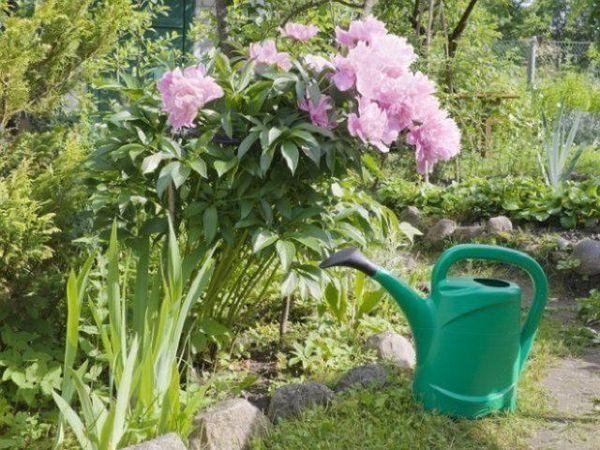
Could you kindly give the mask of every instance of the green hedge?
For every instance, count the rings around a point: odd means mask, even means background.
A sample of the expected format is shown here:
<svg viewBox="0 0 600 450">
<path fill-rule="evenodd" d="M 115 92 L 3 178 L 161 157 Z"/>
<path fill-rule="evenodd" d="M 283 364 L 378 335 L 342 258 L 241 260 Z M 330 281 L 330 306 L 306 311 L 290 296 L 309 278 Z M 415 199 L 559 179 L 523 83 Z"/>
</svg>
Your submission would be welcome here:
<svg viewBox="0 0 600 450">
<path fill-rule="evenodd" d="M 421 209 L 425 215 L 450 217 L 460 221 L 471 222 L 501 214 L 518 221 L 535 222 L 560 225 L 565 228 L 571 228 L 595 225 L 600 218 L 600 179 L 596 178 L 578 182 L 572 181 L 567 182 L 560 191 L 555 191 L 538 179 L 523 177 L 515 177 L 485 179 L 477 178 L 447 186 L 429 186 L 396 179 L 387 182 L 378 192 L 379 200 L 398 213 L 407 206 L 413 205 Z"/>
</svg>

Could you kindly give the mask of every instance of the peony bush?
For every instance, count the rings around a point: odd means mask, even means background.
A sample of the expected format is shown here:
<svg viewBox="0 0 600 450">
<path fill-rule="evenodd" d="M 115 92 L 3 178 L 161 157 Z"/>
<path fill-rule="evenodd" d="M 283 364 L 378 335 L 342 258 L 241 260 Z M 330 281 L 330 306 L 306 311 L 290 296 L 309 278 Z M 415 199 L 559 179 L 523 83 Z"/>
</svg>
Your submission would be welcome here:
<svg viewBox="0 0 600 450">
<path fill-rule="evenodd" d="M 304 55 L 305 67 L 317 75 L 324 74 L 298 102 L 298 108 L 308 114 L 314 126 L 333 130 L 345 119 L 348 133 L 384 153 L 404 135 L 408 144 L 414 146 L 417 170 L 421 173 L 429 172 L 437 162 L 449 160 L 460 151 L 460 132 L 456 124 L 440 106 L 435 94 L 435 86 L 424 73 L 411 71 L 410 67 L 417 57 L 412 47 L 405 39 L 389 33 L 383 22 L 371 17 L 352 22 L 347 30 L 336 27 L 336 39 L 342 50 L 330 59 L 320 55 Z M 222 91 L 211 77 L 205 76 L 205 68 L 201 65 L 182 70 L 176 69 L 165 74 L 158 85 L 162 95 L 163 109 L 168 115 L 170 124 L 177 130 L 183 126 L 194 127 L 193 118 L 206 103 L 223 95 Z M 257 70 L 272 65 L 282 71 L 290 71 L 294 65 L 289 54 L 278 50 L 274 40 L 267 40 L 261 43 L 252 43 L 249 49 L 249 60 L 256 62 Z M 300 42 L 307 42 L 319 32 L 316 26 L 289 23 L 281 30 L 281 35 Z M 335 114 L 341 108 L 334 104 L 332 97 L 323 93 L 334 88 L 348 94 L 342 101 L 350 99 L 354 105 L 347 114 Z"/>
<path fill-rule="evenodd" d="M 217 52 L 207 64 L 168 70 L 157 83 L 127 80 L 129 84 L 118 89 L 122 105 L 106 116 L 101 141 L 90 165 L 97 188 L 92 203 L 97 228 L 108 229 L 116 215 L 122 235 L 129 236 L 130 244 L 166 233 L 169 213 L 182 238 L 188 273 L 194 272 L 194 262 L 210 249 L 214 249 L 215 273 L 201 302 L 193 308 L 190 325 L 193 351 L 201 351 L 211 342 L 220 345 L 261 308 L 266 298 L 274 298 L 272 289 L 284 297 L 319 298 L 326 279 L 316 265 L 325 254 L 342 245 L 366 246 L 384 242 L 401 231 L 394 214 L 372 198 L 359 181 L 376 164 L 366 147 L 385 153 L 392 147 L 413 146 L 420 172 L 458 153 L 460 135 L 453 121 L 444 113 L 434 95 L 436 89 L 426 76 L 409 68 L 417 57 L 404 39 L 389 34 L 382 23 L 370 17 L 335 33 L 341 51 L 335 55 L 304 53 L 305 43 L 316 36 L 314 27 L 288 23 L 280 39 L 254 43 L 231 59 Z"/>
</svg>

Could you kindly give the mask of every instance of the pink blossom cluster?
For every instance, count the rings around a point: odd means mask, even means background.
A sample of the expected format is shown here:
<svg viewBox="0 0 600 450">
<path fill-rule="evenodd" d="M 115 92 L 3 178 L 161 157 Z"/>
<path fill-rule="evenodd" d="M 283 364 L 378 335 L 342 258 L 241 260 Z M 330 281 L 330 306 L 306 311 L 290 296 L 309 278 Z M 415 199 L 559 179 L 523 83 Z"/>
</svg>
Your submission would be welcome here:
<svg viewBox="0 0 600 450">
<path fill-rule="evenodd" d="M 212 77 L 206 75 L 204 66 L 200 65 L 193 67 L 189 67 L 182 70 L 178 68 L 165 73 L 158 83 L 158 88 L 162 98 L 162 110 L 168 114 L 168 123 L 176 130 L 185 127 L 195 127 L 194 121 L 200 109 L 209 102 L 223 96 L 223 90 Z"/>
<path fill-rule="evenodd" d="M 254 43 L 250 45 L 249 50 L 250 59 L 254 60 L 258 63 L 268 65 L 275 65 L 286 72 L 291 69 L 292 65 L 290 57 L 288 53 L 278 51 L 274 40 L 267 40 L 261 43 Z"/>
<path fill-rule="evenodd" d="M 332 100 L 330 96 L 326 95 L 320 95 L 318 99 L 313 100 L 307 95 L 303 101 L 299 103 L 299 108 L 304 111 L 308 112 L 312 123 L 317 126 L 328 129 L 332 129 L 337 125 L 334 120 L 330 119 L 329 115 L 329 111 L 333 109 Z"/>
<path fill-rule="evenodd" d="M 298 41 L 305 42 L 309 41 L 313 37 L 318 33 L 319 29 L 314 25 L 303 25 L 303 24 L 288 22 L 281 30 L 281 36 L 291 38 Z"/>
<path fill-rule="evenodd" d="M 436 162 L 449 159 L 460 151 L 460 133 L 454 121 L 443 111 L 434 95 L 436 87 L 423 73 L 411 71 L 410 66 L 416 59 L 412 46 L 403 38 L 388 33 L 383 23 L 372 17 L 352 22 L 347 30 L 336 28 L 336 36 L 339 43 L 347 48 L 346 55 L 337 55 L 333 60 L 335 71 L 331 79 L 340 91 L 354 89 L 358 103 L 358 111 L 348 116 L 348 129 L 351 135 L 356 136 L 366 143 L 370 143 L 383 152 L 387 152 L 391 144 L 397 140 L 401 133 L 406 132 L 408 144 L 415 145 L 418 171 L 423 173 L 431 169 Z"/>
</svg>

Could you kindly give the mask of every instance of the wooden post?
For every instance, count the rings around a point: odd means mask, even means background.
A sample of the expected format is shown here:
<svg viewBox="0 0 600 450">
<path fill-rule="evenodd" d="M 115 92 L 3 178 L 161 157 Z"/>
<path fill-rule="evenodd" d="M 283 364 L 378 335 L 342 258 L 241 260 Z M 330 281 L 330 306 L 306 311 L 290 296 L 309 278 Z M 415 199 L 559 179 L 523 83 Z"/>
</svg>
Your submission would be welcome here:
<svg viewBox="0 0 600 450">
<path fill-rule="evenodd" d="M 535 79 L 536 61 L 536 57 L 538 41 L 536 36 L 533 36 L 530 40 L 530 49 L 528 58 L 527 71 L 527 82 L 530 87 L 535 87 Z"/>
</svg>

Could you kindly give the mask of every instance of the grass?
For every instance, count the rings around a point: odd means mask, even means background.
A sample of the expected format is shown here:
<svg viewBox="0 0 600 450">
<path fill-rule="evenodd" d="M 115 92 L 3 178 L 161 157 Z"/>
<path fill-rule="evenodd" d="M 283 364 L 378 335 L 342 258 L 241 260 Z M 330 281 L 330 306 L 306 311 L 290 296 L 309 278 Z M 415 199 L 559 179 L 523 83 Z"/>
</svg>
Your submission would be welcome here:
<svg viewBox="0 0 600 450">
<path fill-rule="evenodd" d="M 518 408 L 514 414 L 499 414 L 476 420 L 456 420 L 423 410 L 412 398 L 411 385 L 412 375 L 404 373 L 394 373 L 391 382 L 384 388 L 351 391 L 340 396 L 328 407 L 320 407 L 308 410 L 301 417 L 283 422 L 274 427 L 267 437 L 254 443 L 252 448 L 256 450 L 277 449 L 293 450 L 298 449 L 451 449 L 527 449 L 527 439 L 537 427 L 543 424 L 550 411 L 540 382 L 548 366 L 554 359 L 577 351 L 577 347 L 564 333 L 562 324 L 547 314 L 542 323 L 527 366 L 520 382 Z M 498 273 L 498 267 L 487 266 L 469 266 L 469 271 L 485 276 Z M 501 274 L 514 279 L 514 271 Z"/>
<path fill-rule="evenodd" d="M 552 358 L 569 352 L 560 339 L 558 323 L 548 319 L 541 330 L 529 364 L 520 385 L 518 412 L 514 414 L 500 414 L 477 420 L 456 420 L 425 411 L 413 400 L 410 386 L 412 377 L 407 374 L 394 374 L 392 382 L 384 388 L 351 391 L 337 398 L 333 405 L 308 410 L 299 418 L 280 423 L 269 436 L 253 445 L 254 449 L 429 449 L 513 449 L 526 448 L 526 440 L 535 426 L 543 422 L 544 416 L 548 411 L 544 394 L 538 383 Z"/>
</svg>

